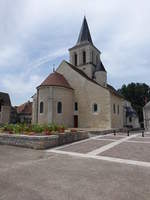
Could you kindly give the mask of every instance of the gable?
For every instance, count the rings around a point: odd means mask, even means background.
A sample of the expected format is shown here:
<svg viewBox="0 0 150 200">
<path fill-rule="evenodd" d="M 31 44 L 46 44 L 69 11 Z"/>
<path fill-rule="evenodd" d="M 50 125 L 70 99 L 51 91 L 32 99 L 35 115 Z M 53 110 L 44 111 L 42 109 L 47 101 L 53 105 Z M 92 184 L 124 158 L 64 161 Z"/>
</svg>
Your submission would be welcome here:
<svg viewBox="0 0 150 200">
<path fill-rule="evenodd" d="M 108 84 L 107 83 L 107 87 L 105 87 L 101 85 L 94 80 L 90 78 L 81 70 L 74 66 L 68 62 L 64 60 L 59 66 L 56 71 L 60 73 L 60 71 L 64 71 L 60 69 L 64 67 L 64 69 L 66 65 L 67 66 L 69 67 L 68 70 L 72 70 L 76 72 L 78 74 L 83 78 L 89 81 L 94 84 L 95 84 L 100 87 L 104 89 L 109 91 L 111 93 L 122 99 L 124 98 L 115 90 L 115 88 Z"/>
</svg>

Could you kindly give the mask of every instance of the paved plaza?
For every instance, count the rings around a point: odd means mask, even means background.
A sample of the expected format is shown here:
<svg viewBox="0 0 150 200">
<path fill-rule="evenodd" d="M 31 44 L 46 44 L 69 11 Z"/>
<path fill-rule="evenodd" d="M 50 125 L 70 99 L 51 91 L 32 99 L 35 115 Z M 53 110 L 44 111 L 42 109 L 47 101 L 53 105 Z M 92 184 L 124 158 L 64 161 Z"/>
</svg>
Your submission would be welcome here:
<svg viewBox="0 0 150 200">
<path fill-rule="evenodd" d="M 115 136 L 112 134 L 101 136 L 95 136 L 85 140 L 55 148 L 42 151 L 0 145 L 0 200 L 28 200 L 26 199 L 35 200 L 115 200 L 150 200 L 150 134 L 146 132 L 145 137 L 142 137 L 141 133 L 133 133 L 129 136 L 125 133 L 119 133 Z"/>
</svg>

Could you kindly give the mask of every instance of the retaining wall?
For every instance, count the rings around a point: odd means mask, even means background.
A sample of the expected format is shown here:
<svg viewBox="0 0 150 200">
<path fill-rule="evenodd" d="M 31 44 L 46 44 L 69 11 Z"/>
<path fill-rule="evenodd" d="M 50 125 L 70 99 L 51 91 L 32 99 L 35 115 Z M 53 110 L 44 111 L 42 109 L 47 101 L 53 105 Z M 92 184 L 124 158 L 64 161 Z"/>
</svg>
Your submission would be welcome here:
<svg viewBox="0 0 150 200">
<path fill-rule="evenodd" d="M 6 145 L 10 145 L 23 147 L 37 149 L 45 149 L 54 147 L 65 144 L 70 143 L 88 138 L 88 133 L 86 132 L 76 132 L 72 133 L 71 132 L 67 133 L 64 133 L 56 135 L 44 136 L 36 136 L 18 135 L 2 134 L 0 134 L 0 144 Z"/>
</svg>

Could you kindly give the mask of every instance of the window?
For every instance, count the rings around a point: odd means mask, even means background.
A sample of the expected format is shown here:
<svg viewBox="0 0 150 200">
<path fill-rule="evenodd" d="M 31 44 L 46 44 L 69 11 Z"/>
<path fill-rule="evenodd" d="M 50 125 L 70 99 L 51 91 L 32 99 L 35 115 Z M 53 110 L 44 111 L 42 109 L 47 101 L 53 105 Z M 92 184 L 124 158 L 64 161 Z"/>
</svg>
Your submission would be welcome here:
<svg viewBox="0 0 150 200">
<path fill-rule="evenodd" d="M 74 57 L 74 63 L 76 67 L 77 65 L 77 54 L 75 52 Z"/>
<path fill-rule="evenodd" d="M 96 64 L 98 64 L 98 55 L 96 55 Z"/>
<path fill-rule="evenodd" d="M 77 111 L 78 111 L 78 103 L 76 101 L 74 105 L 74 110 Z"/>
<path fill-rule="evenodd" d="M 87 52 L 83 51 L 83 64 L 86 64 L 86 53 Z"/>
<path fill-rule="evenodd" d="M 43 113 L 44 109 L 44 103 L 42 102 L 40 102 L 40 113 Z"/>
<path fill-rule="evenodd" d="M 132 122 L 132 117 L 129 117 L 129 122 Z"/>
<path fill-rule="evenodd" d="M 117 110 L 118 114 L 118 116 L 120 111 L 119 104 Z"/>
<path fill-rule="evenodd" d="M 93 105 L 93 111 L 94 113 L 98 112 L 98 106 L 95 102 Z"/>
<path fill-rule="evenodd" d="M 57 113 L 60 114 L 62 113 L 62 104 L 63 103 L 59 102 L 57 104 Z"/>
<path fill-rule="evenodd" d="M 0 103 L 0 113 L 2 111 L 2 107 L 4 104 L 4 102 L 1 98 Z"/>
<path fill-rule="evenodd" d="M 113 105 L 113 109 L 114 115 L 116 112 L 116 107 L 114 103 Z"/>
</svg>

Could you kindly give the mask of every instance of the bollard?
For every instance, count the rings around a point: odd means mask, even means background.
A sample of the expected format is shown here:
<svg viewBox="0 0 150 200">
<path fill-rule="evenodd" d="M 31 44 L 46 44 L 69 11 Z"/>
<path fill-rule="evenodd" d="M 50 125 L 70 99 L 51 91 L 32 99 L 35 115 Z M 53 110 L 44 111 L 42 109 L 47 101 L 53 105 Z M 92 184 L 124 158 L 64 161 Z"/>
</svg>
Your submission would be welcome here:
<svg viewBox="0 0 150 200">
<path fill-rule="evenodd" d="M 142 137 L 144 137 L 144 131 L 142 131 Z"/>
<path fill-rule="evenodd" d="M 116 136 L 116 131 L 114 129 L 114 136 Z"/>
<path fill-rule="evenodd" d="M 127 136 L 129 136 L 129 129 L 127 132 Z"/>
</svg>

